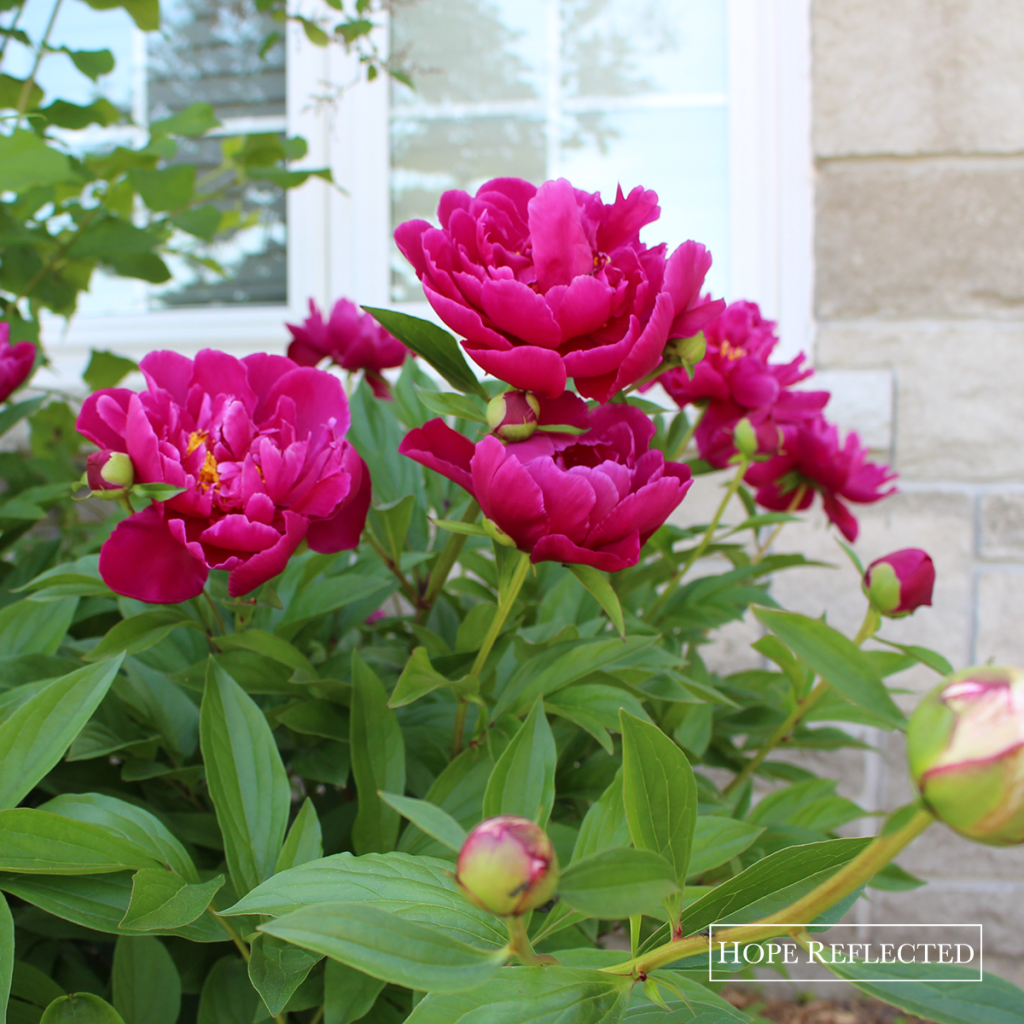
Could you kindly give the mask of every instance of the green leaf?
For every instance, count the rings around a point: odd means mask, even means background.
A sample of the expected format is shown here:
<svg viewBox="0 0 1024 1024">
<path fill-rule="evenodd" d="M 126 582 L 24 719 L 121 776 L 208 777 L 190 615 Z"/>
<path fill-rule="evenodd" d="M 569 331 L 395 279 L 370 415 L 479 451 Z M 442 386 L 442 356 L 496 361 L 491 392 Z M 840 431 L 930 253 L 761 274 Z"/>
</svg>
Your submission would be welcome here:
<svg viewBox="0 0 1024 1024">
<path fill-rule="evenodd" d="M 366 901 L 402 919 L 432 924 L 475 945 L 497 948 L 507 944 L 507 932 L 501 920 L 474 907 L 456 890 L 451 874 L 451 863 L 431 857 L 392 852 L 387 854 L 368 854 L 356 857 L 349 853 L 338 854 L 285 871 L 269 879 L 227 910 L 221 911 L 222 916 L 253 915 L 281 916 L 309 904 Z"/>
<path fill-rule="evenodd" d="M 260 1004 L 260 997 L 250 982 L 245 965 L 237 956 L 232 955 L 223 958 L 215 964 L 204 982 L 195 1024 L 253 1024 Z"/>
<path fill-rule="evenodd" d="M 221 650 L 248 650 L 277 662 L 302 673 L 309 679 L 317 679 L 317 672 L 305 655 L 289 642 L 281 637 L 260 629 L 248 629 L 244 632 L 224 635 L 216 638 L 215 642 Z"/>
<path fill-rule="evenodd" d="M 384 528 L 379 532 L 394 563 L 400 564 L 405 547 L 413 510 L 416 503 L 415 496 L 410 494 L 394 502 L 374 507 L 371 512 L 374 523 Z"/>
<path fill-rule="evenodd" d="M 573 564 L 569 565 L 569 569 L 580 582 L 595 598 L 606 613 L 620 635 L 625 637 L 625 627 L 623 613 L 619 599 L 606 574 L 590 566 Z"/>
<path fill-rule="evenodd" d="M 478 523 L 473 523 L 449 520 L 433 520 L 436 526 L 448 532 L 470 536 L 474 536 L 489 537 L 490 536 L 485 528 Z"/>
<path fill-rule="evenodd" d="M 462 826 L 442 809 L 427 801 L 384 792 L 379 792 L 380 798 L 425 833 L 455 852 L 459 852 L 468 835 Z"/>
<path fill-rule="evenodd" d="M 120 666 L 120 657 L 101 665 L 88 666 L 44 684 L 0 722 L 0 808 L 14 807 L 50 771 L 94 712 L 107 692 Z"/>
<path fill-rule="evenodd" d="M 342 573 L 335 577 L 319 581 L 303 589 L 297 597 L 290 602 L 280 622 L 274 629 L 275 634 L 287 640 L 294 636 L 309 622 L 337 609 L 373 598 L 380 605 L 397 587 L 397 582 L 392 578 L 386 581 L 377 576 L 361 576 L 354 573 Z"/>
<path fill-rule="evenodd" d="M 208 667 L 206 685 L 200 712 L 200 743 L 206 767 L 207 783 L 224 839 L 226 860 L 236 893 L 244 895 L 272 874 L 281 851 L 287 825 L 290 805 L 290 787 L 272 732 L 263 714 L 250 697 L 212 659 Z"/>
<path fill-rule="evenodd" d="M 683 886 L 688 870 L 696 822 L 697 794 L 695 780 L 687 758 L 680 748 L 656 726 L 621 712 L 623 743 L 623 794 L 630 833 L 636 848 L 661 853 L 673 866 L 679 887 Z"/>
<path fill-rule="evenodd" d="M 845 697 L 887 723 L 890 727 L 904 729 L 907 721 L 891 698 L 885 686 L 870 660 L 854 643 L 822 621 L 793 613 L 770 610 L 755 606 L 754 612 L 758 619 L 826 681 Z"/>
<path fill-rule="evenodd" d="M 324 978 L 324 1000 L 325 1010 L 324 1019 L 327 1024 L 350 1024 L 362 1018 L 370 1011 L 385 983 L 338 961 L 328 960 L 325 965 Z"/>
<path fill-rule="evenodd" d="M 138 370 L 138 365 L 133 360 L 116 355 L 108 351 L 91 350 L 89 363 L 82 376 L 83 380 L 92 391 L 115 387 L 125 376 L 134 371 Z"/>
<path fill-rule="evenodd" d="M 6 1010 L 11 992 L 14 966 L 15 938 L 13 918 L 5 898 L 0 893 L 0 1024 L 6 1024 Z"/>
<path fill-rule="evenodd" d="M 163 944 L 153 937 L 126 937 L 118 938 L 115 946 L 111 976 L 113 1005 L 127 1024 L 175 1024 L 180 1011 L 181 985 L 177 967 Z"/>
<path fill-rule="evenodd" d="M 542 701 L 538 700 L 522 725 L 497 762 L 491 774 L 483 800 L 483 816 L 487 818 L 499 815 L 517 815 L 537 822 L 542 828 L 546 825 L 554 803 L 557 754 L 554 738 L 544 713 Z"/>
<path fill-rule="evenodd" d="M 205 241 L 212 241 L 221 225 L 223 214 L 217 207 L 211 204 L 205 204 L 193 209 L 186 210 L 173 216 L 171 220 L 174 226 Z"/>
<path fill-rule="evenodd" d="M 330 957 L 387 982 L 425 991 L 458 991 L 479 986 L 495 974 L 506 958 L 505 950 L 484 950 L 467 944 L 450 936 L 447 932 L 398 917 L 368 903 L 328 903 L 308 906 L 262 925 L 260 930 L 302 947 Z"/>
<path fill-rule="evenodd" d="M 67 156 L 50 146 L 39 136 L 33 132 L 17 129 L 9 135 L 0 135 L 0 191 L 22 192 L 30 188 L 51 185 L 66 181 L 72 176 Z"/>
<path fill-rule="evenodd" d="M 191 137 L 200 136 L 213 129 L 220 126 L 220 122 L 215 115 L 212 106 L 207 103 L 200 102 L 191 105 L 173 116 L 153 122 L 149 126 L 153 138 L 164 135 L 177 135 Z"/>
<path fill-rule="evenodd" d="M 310 861 L 319 859 L 323 857 L 321 827 L 315 807 L 311 800 L 307 797 L 288 832 L 275 868 L 275 874 Z"/>
<path fill-rule="evenodd" d="M 598 800 L 589 808 L 580 827 L 573 852 L 571 864 L 610 848 L 627 846 L 631 839 L 623 799 L 621 770 Z"/>
<path fill-rule="evenodd" d="M 693 843 L 688 870 L 689 876 L 698 876 L 729 861 L 750 847 L 764 831 L 762 827 L 727 817 L 697 815 Z"/>
<path fill-rule="evenodd" d="M 180 627 L 203 631 L 200 623 L 188 616 L 180 605 L 143 612 L 123 620 L 112 627 L 99 643 L 85 657 L 85 661 L 98 662 L 115 657 L 140 653 L 154 646 Z"/>
<path fill-rule="evenodd" d="M 714 923 L 727 921 L 741 923 L 749 918 L 750 908 L 763 899 L 795 885 L 809 885 L 808 891 L 817 884 L 813 877 L 826 872 L 833 872 L 850 861 L 872 841 L 868 838 L 845 838 L 784 848 L 758 861 L 734 877 L 725 881 L 685 908 L 685 934 L 693 934 Z"/>
<path fill-rule="evenodd" d="M 267 934 L 260 934 L 252 941 L 248 969 L 248 976 L 253 986 L 260 995 L 271 1016 L 276 1017 L 282 1012 L 296 990 L 305 979 L 314 965 L 321 959 L 320 954 L 312 953 Z"/>
<path fill-rule="evenodd" d="M 414 384 L 414 389 L 420 400 L 429 410 L 443 416 L 450 415 L 471 422 L 487 423 L 486 413 L 478 403 L 465 395 L 422 388 Z"/>
<path fill-rule="evenodd" d="M 48 396 L 44 394 L 15 404 L 6 404 L 0 413 L 0 437 L 23 419 L 29 416 L 39 408 Z M 4 322 L 1 317 L 0 322 Z"/>
<path fill-rule="evenodd" d="M 648 911 L 663 899 L 679 889 L 673 866 L 660 855 L 651 851 L 621 847 L 607 850 L 576 861 L 562 874 L 559 884 L 559 898 L 571 908 L 594 918 L 619 919 Z"/>
<path fill-rule="evenodd" d="M 625 688 L 603 684 L 579 683 L 560 690 L 545 701 L 545 709 L 553 713 L 576 723 L 596 738 L 611 756 L 614 752 L 614 747 L 608 730 L 619 732 L 619 713 L 622 708 L 633 716 L 647 720 L 647 715 L 639 700 Z"/>
<path fill-rule="evenodd" d="M 47 1008 L 40 1019 L 40 1024 L 125 1024 L 124 1020 L 111 1005 L 98 996 L 87 992 L 80 992 L 54 1000 Z"/>
<path fill-rule="evenodd" d="M 123 8 L 132 18 L 140 30 L 144 32 L 152 32 L 158 30 L 160 26 L 160 15 L 159 0 L 86 0 L 89 6 L 97 10 L 107 10 L 117 8 Z"/>
<path fill-rule="evenodd" d="M 442 687 L 456 685 L 451 680 L 433 668 L 426 647 L 417 647 L 413 651 L 388 701 L 388 707 L 393 708 L 401 707 L 414 702 L 424 695 Z"/>
<path fill-rule="evenodd" d="M 101 827 L 37 809 L 17 808 L 0 811 L 0 870 L 7 871 L 52 874 L 95 874 L 142 868 L 155 867 L 157 862 L 133 843 L 108 833 Z"/>
<path fill-rule="evenodd" d="M 426 361 L 453 387 L 460 392 L 477 395 L 487 401 L 491 398 L 489 394 L 476 378 L 466 361 L 454 337 L 431 322 L 394 311 L 364 305 L 364 310 L 371 314 L 383 327 Z"/>
<path fill-rule="evenodd" d="M 162 212 L 176 210 L 187 205 L 192 198 L 194 192 L 196 169 L 194 165 L 186 164 L 177 164 L 160 169 L 150 169 L 134 168 L 129 173 L 129 180 L 149 209 L 155 212 Z"/>
<path fill-rule="evenodd" d="M 108 214 L 80 230 L 70 248 L 68 254 L 72 259 L 98 259 L 116 265 L 128 255 L 150 254 L 160 241 L 159 236 L 148 230 L 136 227 L 128 220 Z"/>
<path fill-rule="evenodd" d="M 56 653 L 73 620 L 78 604 L 75 598 L 67 598 L 57 601 L 39 601 L 28 599 L 16 602 L 0 610 L 0 657 L 28 654 L 52 655 Z"/>
<path fill-rule="evenodd" d="M 68 55 L 78 70 L 95 82 L 98 77 L 109 73 L 114 69 L 115 65 L 113 54 L 107 49 L 89 51 L 85 50 L 74 51 L 64 46 L 63 51 Z"/>
<path fill-rule="evenodd" d="M 99 255 L 95 257 L 106 263 L 120 276 L 142 280 L 155 284 L 163 283 L 171 279 L 171 272 L 161 258 L 152 252 L 121 252 L 114 250 L 105 256 Z"/>
<path fill-rule="evenodd" d="M 900 651 L 943 676 L 951 675 L 954 670 L 952 665 L 940 654 L 930 649 L 914 645 L 902 645 L 874 636 L 876 640 Z"/>
<path fill-rule="evenodd" d="M 58 99 L 39 109 L 38 113 L 45 117 L 47 122 L 55 127 L 81 130 L 95 123 L 104 127 L 121 121 L 122 113 L 106 99 L 101 98 L 88 105 L 79 105 Z"/>
<path fill-rule="evenodd" d="M 130 904 L 119 925 L 126 931 L 163 932 L 176 929 L 191 923 L 204 914 L 217 891 L 225 884 L 224 875 L 218 875 L 203 884 L 190 884 L 173 872 L 160 868 L 139 870 L 133 877 Z"/>
<path fill-rule="evenodd" d="M 401 792 L 405 789 L 405 749 L 403 737 L 394 711 L 387 706 L 387 694 L 381 681 L 355 650 L 352 656 L 351 747 L 352 771 L 360 797 L 357 816 L 352 830 L 353 842 L 357 853 L 385 852 L 394 848 L 398 833 L 399 815 L 377 797 L 378 791 Z"/>
<path fill-rule="evenodd" d="M 408 1024 L 507 1024 L 619 1024 L 628 1001 L 633 979 L 594 971 L 557 966 L 538 967 L 506 967 L 484 986 L 471 992 L 450 994 L 430 993 L 422 1000 L 407 1019 Z M 705 1024 L 699 1020 L 693 1024 Z"/>
<path fill-rule="evenodd" d="M 941 969 L 943 978 L 962 978 L 962 980 L 932 981 L 922 976 L 922 964 L 867 964 L 854 962 L 827 966 L 836 975 L 851 982 L 864 993 L 915 1015 L 940 1024 L 1018 1024 L 1024 1017 L 1024 991 L 995 975 L 984 973 L 980 982 L 977 970 L 942 965 Z"/>
</svg>

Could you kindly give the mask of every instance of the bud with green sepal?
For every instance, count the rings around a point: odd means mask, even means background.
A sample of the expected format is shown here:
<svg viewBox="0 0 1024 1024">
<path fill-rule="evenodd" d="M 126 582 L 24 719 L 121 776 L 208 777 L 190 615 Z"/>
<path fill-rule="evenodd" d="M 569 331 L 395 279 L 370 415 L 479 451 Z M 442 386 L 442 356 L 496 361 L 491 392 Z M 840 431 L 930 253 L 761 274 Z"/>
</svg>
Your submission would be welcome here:
<svg viewBox="0 0 1024 1024">
<path fill-rule="evenodd" d="M 496 397 L 489 402 L 486 413 L 488 428 L 504 442 L 520 442 L 528 439 L 537 429 L 540 412 L 540 405 L 537 398 L 529 392 L 510 390 Z"/>
<path fill-rule="evenodd" d="M 954 674 L 924 697 L 910 720 L 907 743 L 910 770 L 927 807 L 940 820 L 967 838 L 997 846 L 1024 844 L 1024 672 L 1014 667 L 979 666 Z"/>
<path fill-rule="evenodd" d="M 874 609 L 881 615 L 894 618 L 911 614 L 920 606 L 931 605 L 936 573 L 932 560 L 926 551 L 910 548 L 896 551 L 876 560 L 870 564 L 864 574 L 863 589 Z"/>
<path fill-rule="evenodd" d="M 126 453 L 107 451 L 91 453 L 88 458 L 85 482 L 94 496 L 103 500 L 120 500 L 134 483 L 134 468 L 130 457 Z"/>
</svg>

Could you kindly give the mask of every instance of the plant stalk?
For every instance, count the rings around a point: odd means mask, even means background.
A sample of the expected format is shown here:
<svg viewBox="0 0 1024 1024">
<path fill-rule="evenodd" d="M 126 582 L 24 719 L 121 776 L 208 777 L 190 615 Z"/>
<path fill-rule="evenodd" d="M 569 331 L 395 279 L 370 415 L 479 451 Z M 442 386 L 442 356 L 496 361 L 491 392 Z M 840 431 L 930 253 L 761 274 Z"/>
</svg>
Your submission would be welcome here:
<svg viewBox="0 0 1024 1024">
<path fill-rule="evenodd" d="M 880 835 L 856 857 L 829 879 L 805 896 L 779 911 L 747 926 L 727 929 L 715 936 L 716 942 L 748 944 L 790 932 L 794 924 L 810 924 L 829 908 L 868 882 L 914 839 L 928 828 L 935 820 L 931 813 L 921 807 L 905 826 L 889 835 Z M 601 969 L 605 973 L 638 976 L 679 960 L 710 950 L 710 939 L 702 934 L 668 942 L 642 955 L 615 966 Z"/>
<path fill-rule="evenodd" d="M 25 7 L 24 1 L 15 8 L 13 17 L 11 22 L 7 29 L 7 33 L 0 41 L 0 65 L 1 67 L 5 55 L 8 43 L 12 37 Z"/>
<path fill-rule="evenodd" d="M 209 911 L 212 915 L 220 924 L 227 933 L 238 949 L 245 963 L 248 964 L 250 959 L 250 953 L 248 948 L 231 924 L 211 909 Z"/>
<path fill-rule="evenodd" d="M 533 950 L 528 935 L 525 919 L 521 916 L 514 916 L 505 918 L 509 934 L 509 943 L 507 947 L 508 952 L 516 957 L 523 965 L 530 966 L 541 964 L 541 960 Z"/>
<path fill-rule="evenodd" d="M 31 72 L 23 85 L 18 99 L 17 112 L 19 116 L 24 114 L 31 94 L 31 89 L 44 56 L 47 51 L 47 44 L 63 0 L 55 0 L 50 17 L 39 43 Z"/>
<path fill-rule="evenodd" d="M 422 599 L 421 616 L 427 614 L 441 591 L 462 550 L 467 538 L 465 534 L 451 533 L 438 557 L 437 561 L 429 574 L 428 585 Z M 470 502 L 460 521 L 466 523 L 475 523 L 481 508 L 475 499 Z"/>
<path fill-rule="evenodd" d="M 377 554 L 387 567 L 398 580 L 403 591 L 415 608 L 421 608 L 421 599 L 416 590 L 402 571 L 400 567 L 387 553 L 372 535 L 368 528 L 363 534 L 364 538 L 373 551 Z"/>
<path fill-rule="evenodd" d="M 777 524 L 774 529 L 763 544 L 758 544 L 752 559 L 753 564 L 758 564 L 778 537 L 786 523 L 782 522 Z M 794 495 L 786 511 L 791 513 L 797 510 L 805 495 L 807 489 L 806 485 L 802 484 L 796 488 Z"/>
<path fill-rule="evenodd" d="M 678 461 L 684 454 L 695 434 L 697 428 L 706 411 L 708 404 L 707 402 L 697 403 L 695 407 L 697 411 L 693 422 L 689 425 L 687 430 L 683 437 L 673 450 L 666 458 L 667 461 Z"/>
</svg>

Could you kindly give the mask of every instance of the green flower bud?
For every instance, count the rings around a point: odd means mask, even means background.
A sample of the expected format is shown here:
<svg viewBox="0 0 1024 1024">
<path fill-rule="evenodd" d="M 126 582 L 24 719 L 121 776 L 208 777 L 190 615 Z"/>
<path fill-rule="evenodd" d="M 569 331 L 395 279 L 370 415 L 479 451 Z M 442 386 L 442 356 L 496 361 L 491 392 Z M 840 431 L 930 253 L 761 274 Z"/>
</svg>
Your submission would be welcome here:
<svg viewBox="0 0 1024 1024">
<path fill-rule="evenodd" d="M 733 440 L 738 451 L 748 458 L 752 458 L 758 453 L 759 447 L 757 433 L 749 418 L 745 417 L 738 421 L 734 429 Z"/>
<path fill-rule="evenodd" d="M 981 666 L 954 674 L 924 697 L 911 718 L 906 742 L 911 773 L 927 807 L 944 823 L 967 838 L 994 846 L 1024 844 L 1024 672 L 1015 668 Z"/>
<path fill-rule="evenodd" d="M 91 453 L 87 459 L 86 481 L 94 497 L 105 499 L 119 499 L 134 482 L 134 468 L 130 457 L 126 453 L 105 451 Z"/>
<path fill-rule="evenodd" d="M 540 408 L 537 398 L 529 392 L 521 391 L 508 391 L 491 400 L 487 407 L 487 423 L 490 430 L 504 442 L 517 442 L 527 440 L 537 428 Z"/>
</svg>

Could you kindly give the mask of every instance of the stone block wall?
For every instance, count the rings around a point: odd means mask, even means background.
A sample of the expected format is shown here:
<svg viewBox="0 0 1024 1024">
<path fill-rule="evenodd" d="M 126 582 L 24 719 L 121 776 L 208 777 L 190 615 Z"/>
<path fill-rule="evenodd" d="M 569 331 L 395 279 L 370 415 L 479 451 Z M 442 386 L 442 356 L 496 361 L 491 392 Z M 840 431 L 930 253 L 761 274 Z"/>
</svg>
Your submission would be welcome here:
<svg viewBox="0 0 1024 1024">
<path fill-rule="evenodd" d="M 900 473 L 900 494 L 859 514 L 862 532 L 857 547 L 866 560 L 905 545 L 930 551 L 939 571 L 934 607 L 884 627 L 888 638 L 934 646 L 958 666 L 990 660 L 1024 665 L 1024 7 L 1011 0 L 813 0 L 813 144 L 816 164 L 815 281 L 816 364 L 837 392 L 836 419 L 861 430 Z M 935 827 L 901 861 L 931 883 L 925 890 L 874 896 L 862 920 L 983 922 L 987 965 L 1021 984 L 1024 977 L 1024 850 L 988 850 Z M 774 591 L 784 606 L 819 615 L 826 606 L 834 623 L 855 629 L 863 609 L 845 567 L 836 574 L 803 572 L 784 575 Z M 889 810 L 910 797 L 900 740 L 878 735 L 879 746 L 845 787 L 870 809 Z M 812 516 L 800 541 L 838 563 L 835 543 Z M 933 684 L 937 676 L 923 669 L 899 678 L 916 691 Z"/>
</svg>

